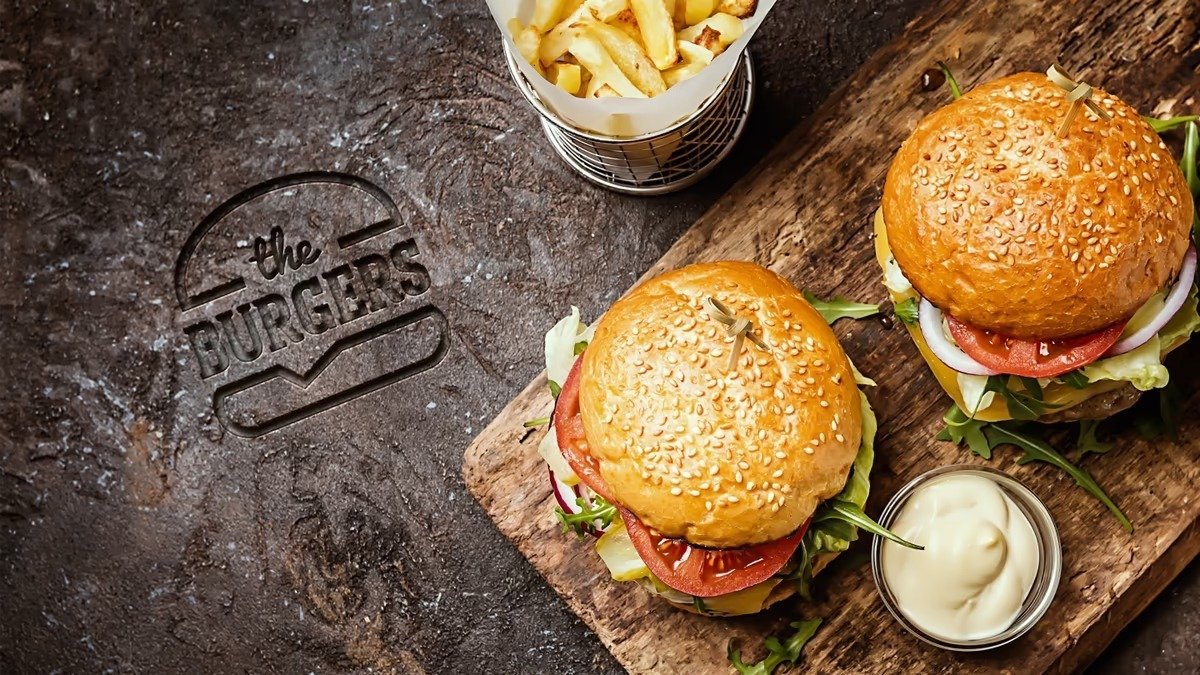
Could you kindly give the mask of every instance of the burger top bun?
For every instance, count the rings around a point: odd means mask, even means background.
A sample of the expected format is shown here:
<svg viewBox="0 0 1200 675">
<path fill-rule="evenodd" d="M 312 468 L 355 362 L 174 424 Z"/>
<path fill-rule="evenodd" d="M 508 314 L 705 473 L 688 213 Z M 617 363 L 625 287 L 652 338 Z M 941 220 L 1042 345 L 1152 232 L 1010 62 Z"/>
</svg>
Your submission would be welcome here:
<svg viewBox="0 0 1200 675">
<path fill-rule="evenodd" d="M 935 305 L 968 324 L 1021 338 L 1053 338 L 1087 334 L 1126 319 L 1178 274 L 1188 243 L 1194 207 L 1182 173 L 1165 145 L 1134 108 L 1108 93 L 1096 88 L 1091 99 L 1113 116 L 1106 122 L 1084 106 L 1061 139 L 1056 133 L 1070 106 L 1066 92 L 1042 74 L 1021 73 L 980 86 L 926 117 L 899 149 L 885 182 L 882 206 L 890 247 L 901 269 L 917 290 Z"/>
<path fill-rule="evenodd" d="M 818 504 L 842 490 L 861 441 L 861 401 L 850 364 L 831 329 L 794 286 L 761 266 L 743 261 L 694 264 L 657 277 L 634 289 L 604 314 L 584 355 L 580 381 L 580 404 L 587 445 L 614 497 L 654 531 L 706 547 L 735 548 L 778 539 L 793 533 L 809 518 Z M 716 298 L 738 317 L 748 319 L 771 351 L 765 352 L 748 339 L 743 342 L 735 368 L 727 371 L 734 339 L 705 308 L 706 297 Z"/>
</svg>

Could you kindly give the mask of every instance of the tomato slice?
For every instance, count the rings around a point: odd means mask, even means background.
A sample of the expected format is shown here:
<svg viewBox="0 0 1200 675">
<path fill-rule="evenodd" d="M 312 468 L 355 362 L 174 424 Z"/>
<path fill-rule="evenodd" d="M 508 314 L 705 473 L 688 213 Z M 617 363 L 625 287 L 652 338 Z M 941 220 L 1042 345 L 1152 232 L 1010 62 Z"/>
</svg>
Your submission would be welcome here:
<svg viewBox="0 0 1200 675">
<path fill-rule="evenodd" d="M 576 360 L 559 393 L 553 413 L 553 424 L 560 450 L 568 463 L 586 486 L 609 502 L 614 503 L 610 490 L 600 473 L 598 461 L 590 454 L 582 420 L 579 397 L 581 367 L 583 359 L 581 354 Z"/>
<path fill-rule="evenodd" d="M 1097 360 L 1115 344 L 1125 328 L 1125 321 L 1096 332 L 1076 337 L 1046 340 L 1030 340 L 1007 336 L 963 323 L 947 314 L 946 319 L 951 335 L 964 352 L 982 365 L 1002 373 L 1035 378 L 1051 377 L 1064 374 Z"/>
<path fill-rule="evenodd" d="M 630 511 L 622 507 L 617 507 L 635 549 L 652 573 L 666 585 L 678 591 L 697 597 L 712 597 L 742 590 L 767 580 L 777 573 L 790 559 L 800 544 L 809 524 L 805 522 L 795 533 L 779 540 L 737 549 L 714 549 L 695 546 L 685 540 L 665 537 L 649 529 Z"/>
</svg>

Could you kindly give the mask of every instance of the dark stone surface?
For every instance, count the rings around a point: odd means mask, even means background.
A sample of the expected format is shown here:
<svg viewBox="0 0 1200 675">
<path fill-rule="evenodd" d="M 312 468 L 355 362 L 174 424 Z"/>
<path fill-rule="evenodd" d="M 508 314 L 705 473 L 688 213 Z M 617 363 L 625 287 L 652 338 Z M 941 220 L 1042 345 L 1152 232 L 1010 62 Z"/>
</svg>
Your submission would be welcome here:
<svg viewBox="0 0 1200 675">
<path fill-rule="evenodd" d="M 433 672 L 614 671 L 618 666 L 490 524 L 462 487 L 460 467 L 464 446 L 540 368 L 542 332 L 574 302 L 593 317 L 659 256 L 675 237 L 924 3 L 912 0 L 782 3 L 755 42 L 761 94 L 745 140 L 715 176 L 683 194 L 649 200 L 606 194 L 567 172 L 550 151 L 502 64 L 497 32 L 482 2 L 78 3 L 0 2 L 0 339 L 0 608 L 0 672 L 425 670 Z M 394 199 L 404 225 L 362 249 L 375 254 L 412 235 L 433 289 L 365 300 L 378 311 L 255 361 L 205 381 L 183 331 L 208 310 L 180 311 L 172 279 L 176 258 L 197 223 L 246 187 L 287 174 L 317 170 L 361 175 Z M 212 412 L 213 385 L 270 363 L 305 371 L 330 343 L 421 305 L 439 307 L 449 321 L 448 352 L 435 367 L 269 434 L 245 439 L 226 432 Z M 290 244 L 305 235 L 324 251 L 312 271 L 249 279 L 244 303 L 357 256 L 338 250 L 334 237 L 387 215 L 385 208 L 306 186 L 298 197 L 276 192 L 210 241 L 220 253 L 197 265 L 200 282 L 215 282 L 250 255 L 249 241 L 283 221 Z M 1200 578 L 1193 567 L 1104 658 L 1107 671 L 1194 671 Z M 348 368 L 332 368 L 342 388 L 389 369 L 369 352 Z M 258 394 L 256 421 L 285 406 L 286 390 Z M 414 333 L 397 332 L 408 363 L 422 358 L 425 346 Z"/>
</svg>

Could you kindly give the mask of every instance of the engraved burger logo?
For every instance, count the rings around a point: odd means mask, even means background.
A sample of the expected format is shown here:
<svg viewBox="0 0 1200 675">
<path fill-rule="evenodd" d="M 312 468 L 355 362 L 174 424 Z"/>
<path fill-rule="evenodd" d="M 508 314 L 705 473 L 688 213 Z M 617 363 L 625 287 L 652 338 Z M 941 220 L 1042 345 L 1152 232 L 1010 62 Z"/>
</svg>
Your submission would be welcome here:
<svg viewBox="0 0 1200 675">
<path fill-rule="evenodd" d="M 415 240 L 395 202 L 382 189 L 358 177 L 342 173 L 312 172 L 284 176 L 250 188 L 219 206 L 196 227 L 182 249 L 175 267 L 174 286 L 181 313 L 180 325 L 192 349 L 202 382 L 211 386 L 214 411 L 224 427 L 239 436 L 255 436 L 287 426 L 437 366 L 448 349 L 449 326 L 442 312 L 428 303 L 431 280 Z"/>
</svg>

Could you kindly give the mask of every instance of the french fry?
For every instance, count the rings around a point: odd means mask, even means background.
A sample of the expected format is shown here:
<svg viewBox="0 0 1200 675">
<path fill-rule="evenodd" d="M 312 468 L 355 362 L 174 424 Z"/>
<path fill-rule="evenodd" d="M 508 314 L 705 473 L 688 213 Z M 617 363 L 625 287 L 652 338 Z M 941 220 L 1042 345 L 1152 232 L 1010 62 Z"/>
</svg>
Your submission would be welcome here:
<svg viewBox="0 0 1200 675">
<path fill-rule="evenodd" d="M 513 18 L 507 23 L 510 34 L 521 57 L 531 64 L 541 73 L 542 68 L 538 62 L 539 45 L 541 37 L 534 26 L 525 26 L 520 20 Z"/>
<path fill-rule="evenodd" d="M 596 20 L 607 22 L 628 10 L 628 0 L 585 0 L 577 4 L 569 14 L 545 34 L 540 46 L 538 55 L 543 65 L 548 65 L 560 59 L 567 51 L 569 45 L 578 33 L 577 24 L 585 21 Z M 633 14 L 629 14 L 631 21 Z"/>
<path fill-rule="evenodd" d="M 686 12 L 688 0 L 666 0 L 668 10 L 670 11 L 676 31 L 682 30 L 687 25 L 686 20 Z"/>
<path fill-rule="evenodd" d="M 706 26 L 694 41 L 694 44 L 704 48 L 714 55 L 718 55 L 724 50 L 724 46 L 721 42 L 720 33 L 715 30 L 710 26 Z"/>
<path fill-rule="evenodd" d="M 624 75 L 645 95 L 650 97 L 666 92 L 666 85 L 661 75 L 640 44 L 620 29 L 601 23 L 591 22 L 586 24 L 585 30 L 598 40 Z"/>
<path fill-rule="evenodd" d="M 674 66 L 679 59 L 676 43 L 676 33 L 672 18 L 663 0 L 630 0 L 630 6 L 642 36 L 642 41 L 650 58 L 656 67 L 661 70 Z"/>
<path fill-rule="evenodd" d="M 745 18 L 750 16 L 757 10 L 757 0 L 720 0 L 715 11 L 729 14 L 739 18 Z"/>
<path fill-rule="evenodd" d="M 586 82 L 584 86 L 583 98 L 596 98 L 596 94 L 600 87 L 605 86 L 603 80 L 597 77 L 591 76 L 589 71 L 585 69 L 583 71 Z"/>
<path fill-rule="evenodd" d="M 566 12 L 565 7 L 567 0 L 535 0 L 533 16 L 530 24 L 543 34 L 547 32 L 556 25 Z"/>
<path fill-rule="evenodd" d="M 680 40 L 677 45 L 684 63 L 685 64 L 697 62 L 705 66 L 709 65 L 714 57 L 712 52 L 700 46 L 690 42 Z"/>
<path fill-rule="evenodd" d="M 537 55 L 543 65 L 548 65 L 558 60 L 567 52 L 570 45 L 578 35 L 581 29 L 580 23 L 583 19 L 581 11 L 581 16 L 577 17 L 573 15 L 557 25 L 541 39 Z"/>
<path fill-rule="evenodd" d="M 741 20 L 729 14 L 717 13 L 702 21 L 679 32 L 678 39 L 695 43 L 705 28 L 711 28 L 720 34 L 720 40 L 722 47 L 726 47 L 738 39 L 744 31 Z"/>
<path fill-rule="evenodd" d="M 603 84 L 593 93 L 593 97 L 597 98 L 608 97 L 617 97 L 621 96 L 612 87 L 607 84 Z"/>
<path fill-rule="evenodd" d="M 585 4 L 587 5 L 592 15 L 601 22 L 609 22 L 622 12 L 629 9 L 629 0 L 586 0 Z"/>
<path fill-rule="evenodd" d="M 546 78 L 568 93 L 576 96 L 580 92 L 582 83 L 582 69 L 580 65 L 567 63 L 554 63 L 546 67 Z"/>
<path fill-rule="evenodd" d="M 621 30 L 637 42 L 643 45 L 641 33 L 636 20 L 631 10 L 627 9 L 619 13 L 609 21 L 607 23 Z"/>
<path fill-rule="evenodd" d="M 569 48 L 570 53 L 574 55 L 581 65 L 591 72 L 593 80 L 599 79 L 604 84 L 608 85 L 622 97 L 639 98 L 646 98 L 646 94 L 642 93 L 623 73 L 599 41 L 589 33 L 581 32 L 572 42 Z"/>
<path fill-rule="evenodd" d="M 686 7 L 684 17 L 684 21 L 686 26 L 696 25 L 711 16 L 715 11 L 718 4 L 717 0 L 682 0 Z"/>
<path fill-rule="evenodd" d="M 664 80 L 669 87 L 674 86 L 680 82 L 693 77 L 710 64 L 714 56 L 709 50 L 690 42 L 679 40 L 677 46 L 683 60 L 681 65 L 663 72 Z"/>
</svg>

